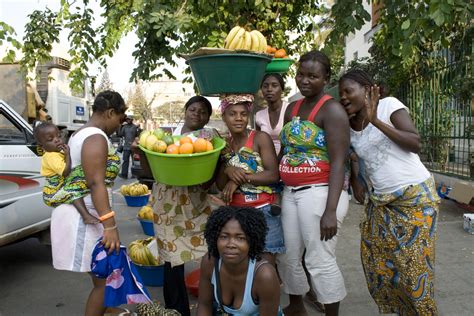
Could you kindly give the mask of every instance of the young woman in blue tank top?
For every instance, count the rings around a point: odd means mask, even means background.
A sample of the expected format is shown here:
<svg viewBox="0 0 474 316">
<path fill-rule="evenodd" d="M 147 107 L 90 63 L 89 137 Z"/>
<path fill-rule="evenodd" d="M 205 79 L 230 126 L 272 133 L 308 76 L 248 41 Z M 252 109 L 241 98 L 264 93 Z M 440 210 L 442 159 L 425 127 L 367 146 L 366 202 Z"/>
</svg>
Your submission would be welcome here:
<svg viewBox="0 0 474 316">
<path fill-rule="evenodd" d="M 201 272 L 199 292 L 198 316 L 209 316 L 214 315 L 216 311 L 237 316 L 242 315 L 282 315 L 279 304 L 280 296 L 280 288 L 277 274 L 273 265 L 264 260 L 260 260 L 258 256 L 264 249 L 267 227 L 264 215 L 252 208 L 242 207 L 223 206 L 211 214 L 206 225 L 205 236 L 209 251 L 208 255 L 203 258 L 201 265 Z"/>
</svg>

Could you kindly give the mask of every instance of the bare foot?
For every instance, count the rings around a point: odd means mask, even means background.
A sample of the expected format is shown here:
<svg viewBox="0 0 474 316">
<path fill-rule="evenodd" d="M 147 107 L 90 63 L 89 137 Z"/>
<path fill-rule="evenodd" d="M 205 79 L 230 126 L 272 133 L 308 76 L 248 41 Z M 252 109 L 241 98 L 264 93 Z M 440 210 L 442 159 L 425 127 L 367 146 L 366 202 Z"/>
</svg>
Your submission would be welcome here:
<svg viewBox="0 0 474 316">
<path fill-rule="evenodd" d="M 283 308 L 283 314 L 287 316 L 306 316 L 308 315 L 304 305 L 291 305 L 291 304 Z"/>
<path fill-rule="evenodd" d="M 86 224 L 96 224 L 100 223 L 99 219 L 89 214 L 85 215 L 84 214 L 83 221 Z"/>
</svg>

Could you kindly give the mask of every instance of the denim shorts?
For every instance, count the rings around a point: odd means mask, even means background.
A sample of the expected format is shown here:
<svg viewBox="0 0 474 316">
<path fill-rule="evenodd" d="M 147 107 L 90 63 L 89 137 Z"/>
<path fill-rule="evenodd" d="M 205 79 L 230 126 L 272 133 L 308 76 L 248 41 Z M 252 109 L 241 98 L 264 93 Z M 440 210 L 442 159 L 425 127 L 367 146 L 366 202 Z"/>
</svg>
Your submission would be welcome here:
<svg viewBox="0 0 474 316">
<path fill-rule="evenodd" d="M 273 216 L 271 213 L 271 205 L 266 205 L 261 207 L 257 208 L 257 210 L 262 211 L 265 217 L 266 222 L 268 227 L 268 231 L 265 240 L 265 247 L 264 252 L 266 252 L 274 254 L 279 253 L 283 253 L 286 251 L 281 220 L 281 215 Z"/>
</svg>

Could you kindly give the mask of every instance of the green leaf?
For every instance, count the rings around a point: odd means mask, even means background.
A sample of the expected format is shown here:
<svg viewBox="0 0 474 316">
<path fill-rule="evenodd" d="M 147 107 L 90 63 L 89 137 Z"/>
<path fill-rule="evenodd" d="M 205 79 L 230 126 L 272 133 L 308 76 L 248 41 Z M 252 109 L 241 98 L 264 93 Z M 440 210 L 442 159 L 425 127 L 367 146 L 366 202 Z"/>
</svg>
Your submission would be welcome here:
<svg viewBox="0 0 474 316">
<path fill-rule="evenodd" d="M 405 30 L 409 28 L 410 26 L 410 20 L 406 20 L 402 23 L 401 28 L 403 30 Z"/>
</svg>

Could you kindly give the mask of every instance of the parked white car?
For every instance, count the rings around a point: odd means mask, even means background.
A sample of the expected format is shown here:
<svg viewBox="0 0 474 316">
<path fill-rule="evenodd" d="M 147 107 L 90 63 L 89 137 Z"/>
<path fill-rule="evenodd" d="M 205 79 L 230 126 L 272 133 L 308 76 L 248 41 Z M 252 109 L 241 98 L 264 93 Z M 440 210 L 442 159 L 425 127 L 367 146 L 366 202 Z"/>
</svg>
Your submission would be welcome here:
<svg viewBox="0 0 474 316">
<path fill-rule="evenodd" d="M 34 235 L 39 237 L 48 236 L 52 209 L 43 203 L 42 190 L 45 179 L 40 174 L 41 158 L 34 141 L 32 127 L 16 112 L 0 99 L 0 246 L 8 244 Z"/>
</svg>

